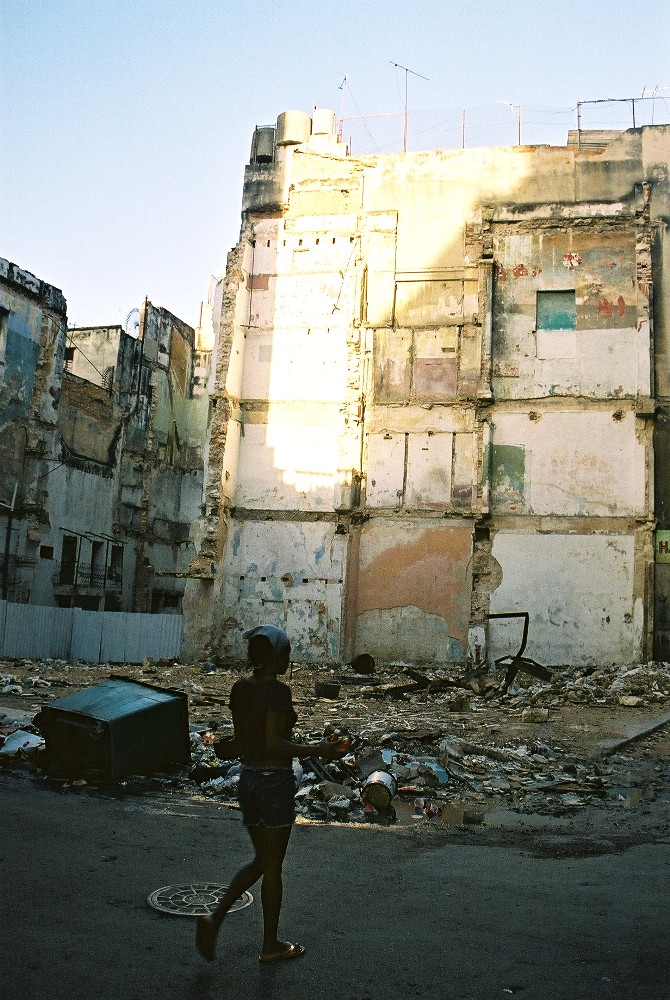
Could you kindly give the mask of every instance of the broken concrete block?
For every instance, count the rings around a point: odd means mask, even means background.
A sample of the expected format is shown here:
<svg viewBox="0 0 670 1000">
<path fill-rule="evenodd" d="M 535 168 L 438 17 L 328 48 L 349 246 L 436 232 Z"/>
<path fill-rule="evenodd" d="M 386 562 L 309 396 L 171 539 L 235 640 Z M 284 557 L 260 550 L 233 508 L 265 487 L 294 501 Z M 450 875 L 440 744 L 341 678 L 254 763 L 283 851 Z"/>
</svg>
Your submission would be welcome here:
<svg viewBox="0 0 670 1000">
<path fill-rule="evenodd" d="M 319 798 L 329 802 L 334 797 L 345 798 L 348 802 L 357 797 L 355 791 L 351 788 L 336 782 L 324 781 L 313 787 L 314 791 L 318 794 Z"/>
<path fill-rule="evenodd" d="M 549 716 L 549 710 L 546 708 L 532 707 L 528 707 L 523 709 L 521 718 L 523 723 L 547 723 Z"/>
</svg>

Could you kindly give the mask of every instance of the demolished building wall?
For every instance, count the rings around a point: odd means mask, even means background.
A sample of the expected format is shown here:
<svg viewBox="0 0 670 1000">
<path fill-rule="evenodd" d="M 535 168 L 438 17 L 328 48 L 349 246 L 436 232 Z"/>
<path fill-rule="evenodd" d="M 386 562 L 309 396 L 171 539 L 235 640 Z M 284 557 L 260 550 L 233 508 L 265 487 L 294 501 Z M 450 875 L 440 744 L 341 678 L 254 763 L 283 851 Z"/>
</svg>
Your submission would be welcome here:
<svg viewBox="0 0 670 1000">
<path fill-rule="evenodd" d="M 52 554 L 49 547 L 41 544 L 44 527 L 50 523 L 44 485 L 53 466 L 57 450 L 58 400 L 63 372 L 66 325 L 66 303 L 60 290 L 4 259 L 0 259 L 0 412 L 3 416 L 0 431 L 0 536 L 2 540 L 2 598 L 23 601 L 30 599 L 34 576 L 44 578 L 50 572 Z"/>
<path fill-rule="evenodd" d="M 633 661 L 652 653 L 654 589 L 654 320 L 668 305 L 651 306 L 652 275 L 661 274 L 670 130 L 660 126 L 611 135 L 602 146 L 524 147 L 350 157 L 318 112 L 311 123 L 296 112 L 281 116 L 271 138 L 256 135 L 245 177 L 242 233 L 219 293 L 214 420 L 200 533 L 199 579 L 189 585 L 188 607 L 203 610 L 196 633 L 207 648 L 225 656 L 242 655 L 241 631 L 263 620 L 288 628 L 297 660 L 338 663 L 364 652 L 382 660 L 436 663 L 503 655 L 519 647 L 515 626 L 486 617 L 500 611 L 530 611 L 529 655 L 548 664 Z"/>
<path fill-rule="evenodd" d="M 103 589 L 120 591 L 104 595 L 105 608 L 159 612 L 180 611 L 184 577 L 192 556 L 192 526 L 202 490 L 203 444 L 206 434 L 208 403 L 206 395 L 194 393 L 194 330 L 166 310 L 145 301 L 140 311 L 136 337 L 118 328 L 118 351 L 114 366 L 106 366 L 108 385 L 96 386 L 65 374 L 67 408 L 63 415 L 63 436 L 71 457 L 76 453 L 81 481 L 74 484 L 75 491 L 91 500 L 75 510 L 64 500 L 69 514 L 67 532 L 81 537 L 80 556 L 85 575 L 90 550 L 96 552 L 99 538 L 107 539 L 107 559 L 100 555 L 108 570 L 114 552 L 116 581 L 106 572 Z M 70 330 L 70 338 L 86 362 L 98 370 L 109 358 L 108 337 L 102 337 L 103 328 Z M 76 578 L 67 586 L 61 583 L 61 599 L 81 598 L 82 584 Z M 99 581 L 91 579 L 85 589 L 92 604 L 101 598 Z M 97 392 L 106 425 L 95 420 L 92 396 Z M 67 483 L 58 491 L 61 498 L 71 494 Z M 75 450 L 71 437 L 78 428 L 78 446 Z M 69 461 L 68 477 L 76 480 Z M 100 477 L 110 479 L 103 490 Z M 85 482 L 96 476 L 99 482 Z"/>
<path fill-rule="evenodd" d="M 0 514 L 5 515 L 5 597 L 14 602 L 114 611 L 180 612 L 185 578 L 194 555 L 193 526 L 200 506 L 209 400 L 200 380 L 209 355 L 191 327 L 147 301 L 140 311 L 135 337 L 118 326 L 67 330 L 65 303 L 60 293 L 7 262 L 0 262 L 0 317 L 3 329 L 2 411 L 5 424 L 0 443 L 4 457 Z M 16 486 L 10 525 L 5 511 Z"/>
</svg>

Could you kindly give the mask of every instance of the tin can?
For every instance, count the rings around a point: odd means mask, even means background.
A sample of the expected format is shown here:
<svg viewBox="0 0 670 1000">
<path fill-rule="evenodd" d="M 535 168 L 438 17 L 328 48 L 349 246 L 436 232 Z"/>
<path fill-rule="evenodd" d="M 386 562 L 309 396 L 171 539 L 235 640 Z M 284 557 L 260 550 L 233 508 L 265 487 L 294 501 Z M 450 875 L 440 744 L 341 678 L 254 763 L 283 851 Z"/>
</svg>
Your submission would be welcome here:
<svg viewBox="0 0 670 1000">
<path fill-rule="evenodd" d="M 364 780 L 361 792 L 363 802 L 372 806 L 379 811 L 383 812 L 389 809 L 397 790 L 397 783 L 395 777 L 387 771 L 374 771 Z"/>
</svg>

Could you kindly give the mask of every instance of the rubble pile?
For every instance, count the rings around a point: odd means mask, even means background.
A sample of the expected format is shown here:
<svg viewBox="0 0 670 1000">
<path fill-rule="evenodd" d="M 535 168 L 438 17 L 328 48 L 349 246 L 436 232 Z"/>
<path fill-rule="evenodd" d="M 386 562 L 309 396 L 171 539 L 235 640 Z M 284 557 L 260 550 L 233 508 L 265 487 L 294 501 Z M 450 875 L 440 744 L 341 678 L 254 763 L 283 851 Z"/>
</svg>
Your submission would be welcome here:
<svg viewBox="0 0 670 1000">
<path fill-rule="evenodd" d="M 440 738 L 430 753 L 403 750 L 403 734 L 386 734 L 382 750 L 357 737 L 354 741 L 355 751 L 328 765 L 309 759 L 295 764 L 297 813 L 308 819 L 353 822 L 395 822 L 397 803 L 412 805 L 415 818 L 445 816 L 450 822 L 481 823 L 487 810 L 502 807 L 518 812 L 549 812 L 556 815 L 586 805 L 600 805 L 608 796 L 609 776 L 614 770 L 609 765 L 582 761 L 536 739 L 510 748 Z M 192 776 L 204 794 L 231 801 L 235 798 L 241 767 L 235 760 L 218 760 L 207 734 L 191 734 L 194 764 Z M 324 734 L 311 732 L 299 734 L 299 739 L 318 740 Z M 384 791 L 381 800 L 374 793 L 380 785 Z M 381 776 L 388 774 L 390 781 L 386 784 Z M 384 800 L 390 788 L 390 799 Z"/>
<path fill-rule="evenodd" d="M 360 697 L 379 699 L 401 699 L 423 695 L 431 699 L 437 697 L 452 711 L 467 711 L 484 702 L 490 705 L 559 707 L 565 703 L 626 705 L 633 707 L 670 700 L 670 663 L 651 663 L 630 666 L 570 667 L 552 670 L 551 681 L 538 680 L 520 671 L 506 691 L 502 688 L 500 671 L 486 668 L 479 671 L 453 670 L 424 674 L 415 669 L 404 667 L 398 668 L 412 680 L 398 682 L 397 671 L 393 679 L 377 680 L 371 684 L 368 678 L 358 691 Z M 352 679 L 341 677 L 344 683 Z"/>
<path fill-rule="evenodd" d="M 670 664 L 651 663 L 626 666 L 552 669 L 546 681 L 520 671 L 506 687 L 504 668 L 455 666 L 448 669 L 425 671 L 397 663 L 363 673 L 351 668 L 316 672 L 296 664 L 289 679 L 299 717 L 296 738 L 313 743 L 337 730 L 352 738 L 352 748 L 341 760 L 326 765 L 312 758 L 296 762 L 296 806 L 302 820 L 389 824 L 398 821 L 435 821 L 451 825 L 483 822 L 485 815 L 498 810 L 568 816 L 585 806 L 603 808 L 623 799 L 613 761 L 594 752 L 595 737 L 611 719 L 651 719 L 667 712 L 670 699 Z M 241 767 L 233 748 L 228 696 L 240 670 L 222 669 L 212 663 L 184 665 L 170 661 L 110 668 L 53 661 L 0 661 L 0 703 L 23 708 L 12 717 L 0 717 L 0 766 L 21 763 L 44 769 L 44 742 L 31 722 L 38 710 L 69 691 L 95 683 L 110 673 L 162 685 L 188 695 L 191 765 L 168 775 L 132 776 L 118 786 L 135 791 L 162 787 L 210 797 L 234 806 Z M 93 774 L 62 778 L 63 787 L 81 788 L 97 779 Z M 638 781 L 637 799 L 654 794 L 653 781 Z"/>
</svg>

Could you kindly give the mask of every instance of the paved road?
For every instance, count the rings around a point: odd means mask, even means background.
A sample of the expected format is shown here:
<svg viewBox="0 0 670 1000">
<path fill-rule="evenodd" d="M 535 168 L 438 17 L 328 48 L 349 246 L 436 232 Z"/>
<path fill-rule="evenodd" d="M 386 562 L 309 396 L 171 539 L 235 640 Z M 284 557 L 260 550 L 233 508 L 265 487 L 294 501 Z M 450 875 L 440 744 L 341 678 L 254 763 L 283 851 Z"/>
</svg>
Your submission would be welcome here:
<svg viewBox="0 0 670 1000">
<path fill-rule="evenodd" d="M 192 920 L 159 913 L 146 905 L 147 894 L 164 885 L 199 880 L 223 881 L 247 854 L 246 836 L 237 813 L 220 805 L 181 797 L 107 798 L 87 791 L 60 793 L 18 776 L 0 775 L 2 834 L 0 875 L 2 879 L 0 983 L 4 997 L 20 1000 L 140 1000 L 144 998 L 213 1000 L 227 996 L 291 1000 L 376 1000 L 389 997 L 488 1000 L 518 994 L 525 1000 L 637 1000 L 667 1000 L 670 995 L 670 843 L 644 844 L 612 855 L 538 858 L 516 846 L 485 846 L 456 834 L 328 826 L 297 826 L 290 844 L 285 883 L 284 933 L 309 948 L 303 960 L 270 967 L 258 965 L 260 913 L 257 892 L 252 906 L 230 916 L 222 930 L 217 960 L 211 966 L 194 953 Z"/>
</svg>

